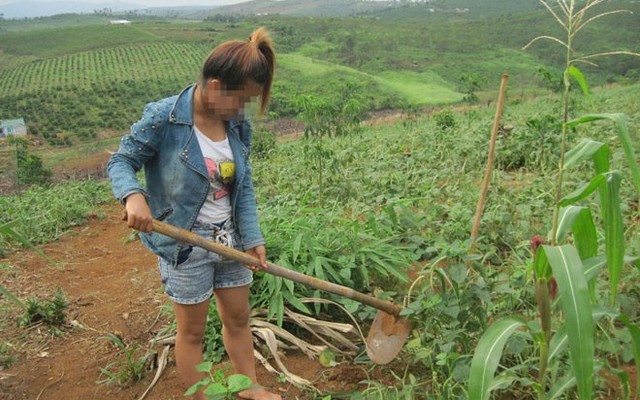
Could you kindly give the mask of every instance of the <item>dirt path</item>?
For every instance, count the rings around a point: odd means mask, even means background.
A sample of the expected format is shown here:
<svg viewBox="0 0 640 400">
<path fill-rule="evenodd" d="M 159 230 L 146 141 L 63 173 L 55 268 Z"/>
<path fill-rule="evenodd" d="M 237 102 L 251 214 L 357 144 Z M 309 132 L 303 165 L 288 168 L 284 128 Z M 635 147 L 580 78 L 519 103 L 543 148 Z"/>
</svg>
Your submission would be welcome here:
<svg viewBox="0 0 640 400">
<path fill-rule="evenodd" d="M 59 263 L 58 268 L 50 265 L 35 253 L 30 251 L 16 254 L 10 258 L 0 260 L 0 280 L 7 289 L 19 298 L 25 300 L 34 296 L 52 298 L 58 288 L 63 291 L 68 302 L 67 321 L 61 336 L 55 337 L 46 327 L 19 328 L 15 322 L 22 312 L 5 298 L 0 296 L 0 344 L 9 343 L 9 353 L 16 358 L 15 362 L 0 372 L 0 399 L 23 400 L 138 399 L 149 385 L 156 371 L 149 372 L 142 381 L 125 388 L 96 383 L 100 378 L 100 369 L 115 361 L 118 350 L 111 341 L 103 338 L 109 334 L 117 335 L 126 344 L 136 343 L 143 349 L 149 348 L 149 341 L 171 321 L 159 311 L 168 302 L 161 289 L 155 257 L 137 241 L 125 241 L 130 231 L 120 220 L 120 206 L 113 204 L 97 210 L 87 223 L 71 231 L 58 241 L 41 248 Z M 288 354 L 285 363 L 289 370 L 311 381 L 324 390 L 352 389 L 356 383 L 367 378 L 368 372 L 362 367 L 345 365 L 325 370 L 318 362 L 300 354 Z M 146 399 L 181 399 L 184 390 L 178 378 L 171 349 L 169 366 Z M 261 368 L 258 376 L 262 384 L 281 394 L 287 399 L 304 399 L 314 397 L 286 383 L 279 382 L 276 376 Z"/>
</svg>

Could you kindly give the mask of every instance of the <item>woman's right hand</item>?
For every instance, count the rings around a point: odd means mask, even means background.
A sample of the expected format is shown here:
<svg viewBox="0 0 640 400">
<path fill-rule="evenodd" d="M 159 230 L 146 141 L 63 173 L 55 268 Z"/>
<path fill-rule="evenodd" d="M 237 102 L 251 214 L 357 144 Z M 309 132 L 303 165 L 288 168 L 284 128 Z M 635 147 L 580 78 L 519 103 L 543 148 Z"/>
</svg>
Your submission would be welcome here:
<svg viewBox="0 0 640 400">
<path fill-rule="evenodd" d="M 126 197 L 125 202 L 125 212 L 122 219 L 127 221 L 128 227 L 135 229 L 141 232 L 151 232 L 153 229 L 153 217 L 144 195 L 140 193 L 135 193 Z"/>
</svg>

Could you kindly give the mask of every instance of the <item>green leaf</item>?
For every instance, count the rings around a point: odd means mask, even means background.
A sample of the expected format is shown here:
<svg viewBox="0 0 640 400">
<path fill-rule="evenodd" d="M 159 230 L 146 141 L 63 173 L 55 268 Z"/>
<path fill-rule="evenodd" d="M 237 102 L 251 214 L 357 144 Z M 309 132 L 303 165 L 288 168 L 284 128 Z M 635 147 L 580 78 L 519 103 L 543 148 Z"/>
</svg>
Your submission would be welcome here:
<svg viewBox="0 0 640 400">
<path fill-rule="evenodd" d="M 335 361 L 335 354 L 332 350 L 328 349 L 324 349 L 319 355 L 319 360 L 320 364 L 324 367 L 332 367 L 338 365 Z"/>
<path fill-rule="evenodd" d="M 572 167 L 582 161 L 590 158 L 593 159 L 598 154 L 606 154 L 608 159 L 609 148 L 606 144 L 589 139 L 583 139 L 564 155 L 564 168 L 567 169 Z"/>
<path fill-rule="evenodd" d="M 560 213 L 556 238 L 556 242 L 562 242 L 568 232 L 573 232 L 575 243 L 582 260 L 589 258 L 595 257 L 597 253 L 597 233 L 590 209 L 585 207 L 569 206 L 560 210 Z"/>
<path fill-rule="evenodd" d="M 551 388 L 544 399 L 548 400 L 553 400 L 559 398 L 569 389 L 576 385 L 576 380 L 575 376 L 570 375 L 563 378 L 557 381 Z"/>
<path fill-rule="evenodd" d="M 511 316 L 502 318 L 493 323 L 484 333 L 481 337 L 472 359 L 468 395 L 470 400 L 486 400 L 489 396 L 491 385 L 504 347 L 508 339 L 516 329 L 526 326 L 526 322 L 520 317 Z"/>
<path fill-rule="evenodd" d="M 544 279 L 548 281 L 552 275 L 552 270 L 548 261 L 547 257 L 545 253 L 540 246 L 537 251 L 534 261 L 534 265 L 533 266 L 535 275 L 537 279 Z"/>
<path fill-rule="evenodd" d="M 602 185 L 606 180 L 606 176 L 599 174 L 594 176 L 591 181 L 587 184 L 579 188 L 562 198 L 559 203 L 559 206 L 564 207 L 575 203 L 587 197 Z"/>
<path fill-rule="evenodd" d="M 621 207 L 621 201 L 619 193 L 621 180 L 621 175 L 618 171 L 614 171 L 607 175 L 606 193 L 605 216 L 604 220 L 605 226 L 605 241 L 607 261 L 609 273 L 610 293 L 610 305 L 614 305 L 619 280 L 624 261 L 624 231 Z"/>
<path fill-rule="evenodd" d="M 202 379 L 190 387 L 184 394 L 184 396 L 190 396 L 194 394 L 199 390 L 206 385 L 210 383 L 210 378 L 208 377 Z"/>
<path fill-rule="evenodd" d="M 584 271 L 586 279 L 589 281 L 596 277 L 601 270 L 606 264 L 606 256 L 602 255 L 597 256 L 589 258 L 583 261 L 583 265 L 585 269 Z"/>
<path fill-rule="evenodd" d="M 577 251 L 575 247 L 567 245 L 563 246 L 550 246 L 544 245 L 543 247 L 558 283 L 559 292 L 561 296 L 560 300 L 565 320 L 565 324 L 569 340 L 571 364 L 577 381 L 579 399 L 584 400 L 591 400 L 593 392 L 593 374 L 594 370 L 593 363 L 594 352 L 593 333 L 593 321 L 592 308 L 583 266 Z"/>
<path fill-rule="evenodd" d="M 571 76 L 577 81 L 585 95 L 590 95 L 589 90 L 589 88 L 583 75 L 580 70 L 576 67 L 575 66 L 571 66 L 567 69 L 570 76 Z"/>
<path fill-rule="evenodd" d="M 252 380 L 248 376 L 241 374 L 233 374 L 228 377 L 227 380 L 228 391 L 232 393 L 236 393 L 250 388 L 252 384 Z"/>
<path fill-rule="evenodd" d="M 564 168 L 567 169 L 572 167 L 578 163 L 584 160 L 593 158 L 596 153 L 603 151 L 603 147 L 607 146 L 603 143 L 589 139 L 581 139 L 583 140 L 567 152 L 565 154 Z"/>
<path fill-rule="evenodd" d="M 228 393 L 228 391 L 226 387 L 220 382 L 214 382 L 208 386 L 204 391 L 203 393 L 207 396 L 208 396 L 212 397 L 216 399 L 221 399 L 225 397 Z"/>
<path fill-rule="evenodd" d="M 209 373 L 211 370 L 214 364 L 211 362 L 204 362 L 202 363 L 201 363 L 196 366 L 196 371 L 200 372 Z"/>
<path fill-rule="evenodd" d="M 307 306 L 299 300 L 296 296 L 294 292 L 290 292 L 286 291 L 283 294 L 284 298 L 292 305 L 297 309 L 302 312 L 306 314 L 311 314 L 311 313 Z"/>
<path fill-rule="evenodd" d="M 614 122 L 616 128 L 616 132 L 622 144 L 627 161 L 631 170 L 633 182 L 637 192 L 640 194 L 640 169 L 634 155 L 633 142 L 629 134 L 627 116 L 621 113 L 602 113 L 600 114 L 590 114 L 571 121 L 567 123 L 567 126 L 575 127 L 580 124 L 590 122 L 602 120 L 609 120 Z"/>
</svg>

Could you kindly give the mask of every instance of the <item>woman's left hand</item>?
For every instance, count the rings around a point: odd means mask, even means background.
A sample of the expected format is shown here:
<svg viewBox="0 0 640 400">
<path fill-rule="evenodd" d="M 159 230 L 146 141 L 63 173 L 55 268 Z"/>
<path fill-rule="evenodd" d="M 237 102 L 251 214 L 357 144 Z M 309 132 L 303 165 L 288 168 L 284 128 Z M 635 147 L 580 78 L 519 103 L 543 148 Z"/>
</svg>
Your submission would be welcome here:
<svg viewBox="0 0 640 400">
<path fill-rule="evenodd" d="M 266 254 L 266 249 L 264 245 L 261 245 L 245 251 L 245 252 L 250 255 L 259 259 L 261 265 L 257 266 L 248 266 L 255 272 L 261 270 L 267 269 Z"/>
</svg>

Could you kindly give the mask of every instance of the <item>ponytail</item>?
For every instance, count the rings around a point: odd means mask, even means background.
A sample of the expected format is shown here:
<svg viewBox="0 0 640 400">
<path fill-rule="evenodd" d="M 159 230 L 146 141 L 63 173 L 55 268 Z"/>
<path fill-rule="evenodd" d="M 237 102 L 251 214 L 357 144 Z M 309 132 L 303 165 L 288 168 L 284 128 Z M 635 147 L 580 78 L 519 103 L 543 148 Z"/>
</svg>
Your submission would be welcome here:
<svg viewBox="0 0 640 400">
<path fill-rule="evenodd" d="M 264 114 L 271 96 L 271 89 L 275 67 L 275 52 L 268 32 L 263 28 L 257 28 L 245 42 L 236 40 L 222 43 L 213 50 L 206 59 L 202 68 L 201 79 L 205 83 L 208 79 L 219 79 L 228 89 L 237 90 L 244 86 L 248 80 L 252 80 L 262 86 L 260 112 Z"/>
</svg>

